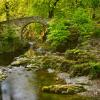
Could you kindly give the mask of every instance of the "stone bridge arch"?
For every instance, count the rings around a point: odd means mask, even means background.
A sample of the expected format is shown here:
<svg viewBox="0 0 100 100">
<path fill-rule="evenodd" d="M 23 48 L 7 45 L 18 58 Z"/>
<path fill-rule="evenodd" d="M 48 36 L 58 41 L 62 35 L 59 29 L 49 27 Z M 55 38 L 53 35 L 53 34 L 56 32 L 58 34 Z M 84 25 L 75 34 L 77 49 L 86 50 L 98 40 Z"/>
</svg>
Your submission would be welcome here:
<svg viewBox="0 0 100 100">
<path fill-rule="evenodd" d="M 39 21 L 37 22 L 36 20 L 31 22 L 26 23 L 22 26 L 20 32 L 21 30 L 20 34 L 21 32 L 21 39 L 23 39 L 25 34 L 25 29 L 27 32 L 26 28 L 30 25 L 35 23 L 36 25 L 37 23 L 41 25 L 42 28 L 40 28 L 41 32 L 39 33 L 42 41 L 43 41 L 47 31 L 47 24 L 44 23 Z M 34 29 L 33 32 L 34 33 Z M 32 34 L 34 35 L 36 34 Z M 33 36 L 33 38 L 34 38 L 34 37 Z"/>
<path fill-rule="evenodd" d="M 30 16 L 32 17 L 27 17 L 15 19 L 10 20 L 6 21 L 4 21 L 0 22 L 0 26 L 2 27 L 6 25 L 15 26 L 16 27 L 20 27 L 18 31 L 19 31 L 20 36 L 21 40 L 23 37 L 22 36 L 24 28 L 28 25 L 32 23 L 38 23 L 42 24 L 44 28 L 43 29 L 43 30 L 40 34 L 44 33 L 44 35 L 47 31 L 48 22 L 47 24 L 48 20 L 39 16 Z"/>
</svg>

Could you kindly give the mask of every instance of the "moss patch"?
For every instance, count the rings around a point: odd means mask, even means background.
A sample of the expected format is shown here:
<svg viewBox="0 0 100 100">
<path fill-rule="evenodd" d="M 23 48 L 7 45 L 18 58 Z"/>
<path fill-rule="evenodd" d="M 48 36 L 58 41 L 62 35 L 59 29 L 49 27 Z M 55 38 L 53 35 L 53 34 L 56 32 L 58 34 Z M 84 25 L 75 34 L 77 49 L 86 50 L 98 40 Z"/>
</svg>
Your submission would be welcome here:
<svg viewBox="0 0 100 100">
<path fill-rule="evenodd" d="M 82 92 L 84 92 L 86 90 L 82 87 L 84 86 L 78 86 L 70 85 L 72 86 L 64 85 L 52 85 L 48 86 L 44 86 L 42 89 L 43 92 L 51 93 L 62 94 L 74 94 Z"/>
<path fill-rule="evenodd" d="M 0 70 L 0 81 L 3 81 L 7 76 L 7 75 Z"/>
</svg>

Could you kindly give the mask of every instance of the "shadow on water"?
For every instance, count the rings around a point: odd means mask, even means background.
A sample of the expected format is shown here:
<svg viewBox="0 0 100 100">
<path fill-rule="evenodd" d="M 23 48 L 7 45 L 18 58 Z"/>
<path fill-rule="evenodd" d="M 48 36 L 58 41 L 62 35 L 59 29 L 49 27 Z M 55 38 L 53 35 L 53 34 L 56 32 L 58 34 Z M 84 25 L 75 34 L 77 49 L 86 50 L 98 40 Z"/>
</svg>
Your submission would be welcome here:
<svg viewBox="0 0 100 100">
<path fill-rule="evenodd" d="M 20 56 L 21 54 L 25 54 L 23 53 L 29 49 L 27 48 L 23 48 L 14 52 L 6 53 L 4 53 L 0 54 L 0 66 L 6 66 L 10 64 L 13 60 L 14 58 Z"/>
</svg>

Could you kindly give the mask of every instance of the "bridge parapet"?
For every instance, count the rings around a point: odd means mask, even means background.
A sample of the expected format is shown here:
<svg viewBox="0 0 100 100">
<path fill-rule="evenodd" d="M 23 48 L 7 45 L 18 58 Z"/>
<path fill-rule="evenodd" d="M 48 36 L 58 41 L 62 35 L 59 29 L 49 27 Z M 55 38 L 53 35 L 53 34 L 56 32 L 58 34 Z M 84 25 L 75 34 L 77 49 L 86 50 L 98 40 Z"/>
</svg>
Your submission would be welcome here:
<svg viewBox="0 0 100 100">
<path fill-rule="evenodd" d="M 44 25 L 47 25 L 47 22 L 48 20 L 38 16 L 33 16 L 31 17 L 26 17 L 22 18 L 14 19 L 8 21 L 4 21 L 0 22 L 0 26 L 1 25 L 9 23 L 10 25 L 14 24 L 18 26 L 22 26 L 28 23 L 30 23 L 35 22 L 40 23 Z"/>
</svg>

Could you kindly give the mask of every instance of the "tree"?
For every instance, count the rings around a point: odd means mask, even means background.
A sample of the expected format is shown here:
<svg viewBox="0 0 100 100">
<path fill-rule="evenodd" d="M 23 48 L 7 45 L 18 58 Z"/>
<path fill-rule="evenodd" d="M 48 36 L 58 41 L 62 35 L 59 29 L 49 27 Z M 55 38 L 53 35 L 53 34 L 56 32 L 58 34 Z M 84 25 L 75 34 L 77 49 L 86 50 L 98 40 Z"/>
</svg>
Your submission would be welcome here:
<svg viewBox="0 0 100 100">
<path fill-rule="evenodd" d="M 92 18 L 95 18 L 96 16 L 96 11 L 95 13 L 97 7 L 98 8 L 100 5 L 100 0 L 91 0 L 90 3 L 91 1 L 91 6 L 93 10 Z"/>
<path fill-rule="evenodd" d="M 9 20 L 10 19 L 10 15 L 9 12 L 10 14 L 9 2 L 5 1 L 5 10 L 6 16 L 6 20 Z"/>
<path fill-rule="evenodd" d="M 57 4 L 59 0 L 54 0 L 56 1 L 52 4 L 51 8 L 49 4 L 50 9 L 49 7 L 49 13 L 48 18 L 50 18 L 54 17 L 54 11 Z M 50 1 L 49 0 L 49 2 L 50 2 Z"/>
<path fill-rule="evenodd" d="M 96 9 L 100 7 L 100 0 L 83 0 L 83 3 L 84 5 L 89 7 L 92 8 L 92 18 L 95 18 L 96 16 Z"/>
</svg>

